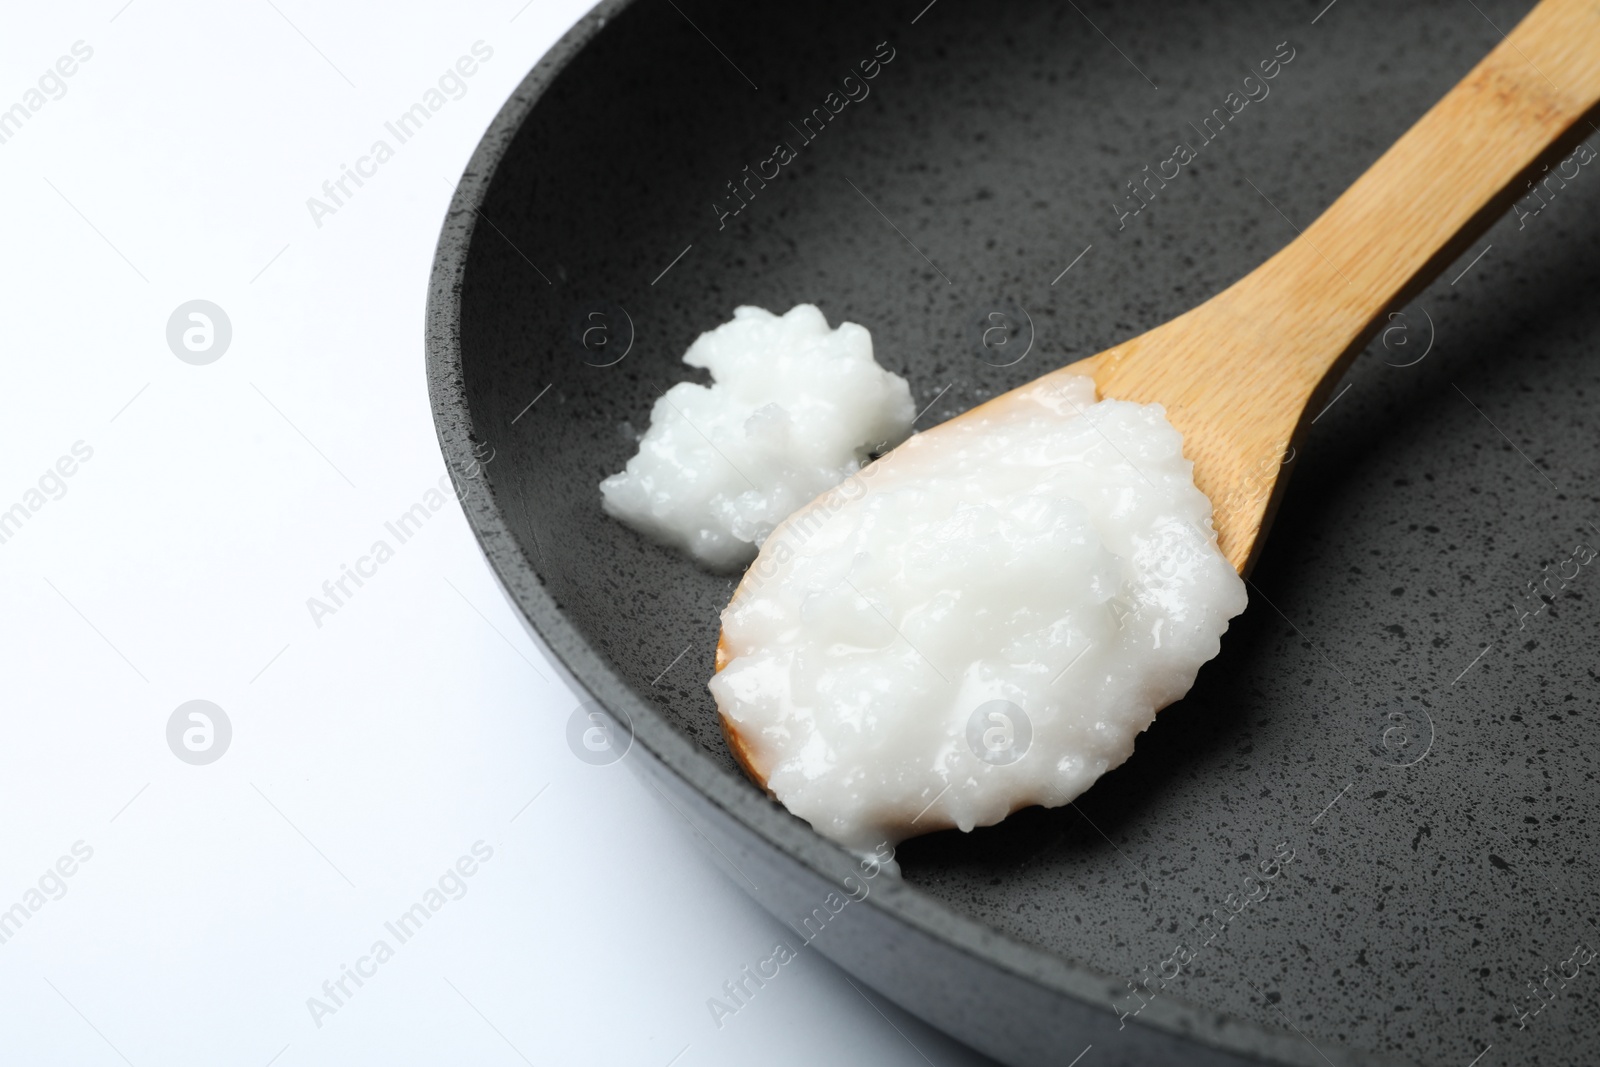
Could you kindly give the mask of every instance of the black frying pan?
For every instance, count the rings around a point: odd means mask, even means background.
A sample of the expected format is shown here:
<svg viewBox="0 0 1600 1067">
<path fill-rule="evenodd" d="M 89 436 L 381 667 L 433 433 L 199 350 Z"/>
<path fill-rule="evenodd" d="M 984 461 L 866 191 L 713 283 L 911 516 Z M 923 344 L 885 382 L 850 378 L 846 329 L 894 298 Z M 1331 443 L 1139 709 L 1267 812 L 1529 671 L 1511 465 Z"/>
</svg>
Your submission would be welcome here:
<svg viewBox="0 0 1600 1067">
<path fill-rule="evenodd" d="M 880 361 L 909 379 L 930 423 L 1172 317 L 1221 289 L 1287 242 L 1500 39 L 1527 7 L 1493 0 L 1408 5 L 1235 3 L 821 2 L 759 6 L 710 0 L 618 0 L 599 5 L 531 72 L 490 128 L 461 181 L 440 241 L 428 308 L 428 370 L 445 459 L 470 477 L 465 509 L 508 594 L 580 685 L 635 731 L 631 755 L 717 847 L 716 858 L 774 914 L 798 926 L 858 865 L 743 779 L 722 740 L 706 681 L 729 584 L 602 516 L 596 483 L 625 464 L 657 392 L 692 374 L 678 360 L 693 338 L 747 302 L 781 311 L 802 300 L 871 328 Z M 942 833 L 903 845 L 904 882 L 879 877 L 816 938 L 815 947 L 917 1015 L 1009 1064 L 1119 1064 L 1591 1063 L 1600 1014 L 1597 914 L 1596 612 L 1600 581 L 1575 544 L 1600 545 L 1596 347 L 1600 342 L 1600 168 L 1573 162 L 1421 295 L 1360 359 L 1308 439 L 1242 615 L 1186 700 L 1164 711 L 1129 761 L 1069 808 L 1025 811 L 974 834 Z M 1127 183 L 1171 156 L 1180 140 L 1198 156 L 1132 215 Z M 1272 80 L 1245 80 L 1279 57 Z"/>
</svg>

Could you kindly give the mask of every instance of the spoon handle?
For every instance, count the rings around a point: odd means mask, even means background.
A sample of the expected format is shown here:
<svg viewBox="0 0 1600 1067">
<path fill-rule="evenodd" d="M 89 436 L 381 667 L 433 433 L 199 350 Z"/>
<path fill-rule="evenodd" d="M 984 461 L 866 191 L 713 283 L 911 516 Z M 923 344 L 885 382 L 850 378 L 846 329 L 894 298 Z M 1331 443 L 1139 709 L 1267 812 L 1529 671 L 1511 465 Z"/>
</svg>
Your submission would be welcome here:
<svg viewBox="0 0 1600 1067">
<path fill-rule="evenodd" d="M 1536 190 L 1558 191 L 1595 152 L 1583 146 L 1571 162 L 1561 162 L 1586 136 L 1600 132 L 1596 122 L 1600 93 L 1600 0 L 1543 0 L 1465 77 L 1388 150 L 1297 239 L 1222 296 L 1243 319 L 1253 312 L 1291 317 L 1295 368 L 1281 368 L 1301 380 L 1311 404 L 1384 322 L 1385 313 L 1405 303 L 1468 249 L 1514 202 Z"/>
</svg>

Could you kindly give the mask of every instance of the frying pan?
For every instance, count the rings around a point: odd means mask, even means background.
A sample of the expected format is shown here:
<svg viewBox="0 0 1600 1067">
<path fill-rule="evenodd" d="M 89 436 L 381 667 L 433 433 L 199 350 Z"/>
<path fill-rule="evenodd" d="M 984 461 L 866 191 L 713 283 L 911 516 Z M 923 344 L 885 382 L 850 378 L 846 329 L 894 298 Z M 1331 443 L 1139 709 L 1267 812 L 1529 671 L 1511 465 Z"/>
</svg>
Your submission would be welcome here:
<svg viewBox="0 0 1600 1067">
<path fill-rule="evenodd" d="M 730 584 L 602 515 L 596 484 L 629 458 L 659 391 L 702 374 L 679 363 L 687 344 L 746 302 L 781 311 L 802 301 L 871 329 L 880 362 L 910 380 L 925 426 L 1193 307 L 1286 244 L 1526 13 L 1520 3 L 1047 3 L 1015 0 L 759 5 L 708 0 L 609 0 L 578 23 L 523 81 L 485 135 L 457 189 L 438 247 L 427 310 L 427 365 L 438 434 L 451 469 L 474 472 L 462 505 L 507 595 L 568 673 L 632 738 L 627 757 L 690 821 L 728 874 L 801 936 L 831 892 L 851 895 L 812 945 L 908 1010 L 1006 1064 L 1460 1064 L 1584 1063 L 1600 1026 L 1597 912 L 1596 576 L 1579 544 L 1600 545 L 1596 347 L 1600 334 L 1600 168 L 1572 160 L 1382 330 L 1313 427 L 1241 615 L 1186 700 L 1163 711 L 1130 760 L 1069 807 L 1022 811 L 996 827 L 906 841 L 897 854 L 904 874 L 862 881 L 858 860 L 817 836 L 738 773 L 705 686 Z M 1144 181 L 1181 141 L 1198 157 L 1164 186 Z"/>
</svg>

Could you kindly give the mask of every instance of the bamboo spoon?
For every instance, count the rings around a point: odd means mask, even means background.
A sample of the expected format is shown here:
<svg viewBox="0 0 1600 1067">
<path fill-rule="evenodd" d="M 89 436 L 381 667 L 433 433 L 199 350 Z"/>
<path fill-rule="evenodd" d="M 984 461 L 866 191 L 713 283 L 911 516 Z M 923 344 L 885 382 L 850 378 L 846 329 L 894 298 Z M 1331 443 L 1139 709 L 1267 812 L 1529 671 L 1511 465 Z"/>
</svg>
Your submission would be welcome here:
<svg viewBox="0 0 1600 1067">
<path fill-rule="evenodd" d="M 1102 397 L 1165 405 L 1169 421 L 1181 432 L 1196 485 L 1212 500 L 1219 548 L 1241 575 L 1249 575 L 1287 480 L 1279 461 L 1298 445 L 1340 374 L 1375 334 L 1390 310 L 1403 305 L 1460 255 L 1523 192 L 1524 184 L 1594 131 L 1600 109 L 1600 0 L 1542 0 L 1513 31 L 1297 238 L 1245 277 L 1201 305 L 1135 338 L 1044 376 L 1089 375 Z M 731 748 L 745 770 L 760 784 L 767 778 L 736 729 L 723 720 Z M 1019 388 L 924 433 L 933 434 L 979 410 L 1015 403 Z M 719 639 L 715 668 L 720 671 L 730 656 Z M 784 523 L 796 522 L 809 505 Z"/>
</svg>

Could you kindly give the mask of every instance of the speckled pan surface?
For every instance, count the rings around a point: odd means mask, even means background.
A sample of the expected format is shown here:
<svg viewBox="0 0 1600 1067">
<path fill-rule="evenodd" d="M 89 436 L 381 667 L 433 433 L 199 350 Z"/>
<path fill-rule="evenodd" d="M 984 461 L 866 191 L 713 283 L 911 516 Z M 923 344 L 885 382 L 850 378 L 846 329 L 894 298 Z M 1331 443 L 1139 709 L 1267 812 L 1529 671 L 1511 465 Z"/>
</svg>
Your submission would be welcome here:
<svg viewBox="0 0 1600 1067">
<path fill-rule="evenodd" d="M 483 140 L 444 226 L 428 311 L 430 386 L 446 459 L 459 470 L 494 448 L 464 506 L 509 594 L 583 687 L 633 721 L 640 767 L 679 795 L 785 919 L 852 864 L 737 775 L 705 686 L 728 583 L 641 539 L 600 513 L 596 483 L 626 461 L 658 390 L 691 376 L 678 360 L 692 339 L 746 302 L 781 310 L 803 300 L 872 329 L 880 362 L 908 378 L 928 424 L 1176 315 L 1233 281 L 1294 236 L 1519 19 L 1526 3 L 1290 4 L 968 2 L 766 4 L 641 0 L 601 5 L 532 72 Z M 1599 546 L 1600 166 L 1572 162 L 1421 295 L 1358 360 L 1307 441 L 1242 615 L 1188 698 L 1163 712 L 1130 761 L 1068 809 L 1022 812 L 997 828 L 916 839 L 900 851 L 906 877 L 848 912 L 854 943 L 815 944 L 904 1005 L 1010 1063 L 1066 1063 L 1092 1040 L 1082 1067 L 1121 1062 L 1519 1064 L 1589 1063 L 1600 1026 L 1600 961 L 1574 946 L 1598 946 L 1597 567 L 1578 543 Z M 1144 203 L 1125 184 L 1163 167 L 1181 141 L 1196 157 Z M 770 167 L 780 142 L 795 156 L 741 202 L 725 184 Z M 1000 352 L 978 341 L 992 311 L 1024 324 Z M 812 141 L 800 122 L 831 101 L 838 110 Z M 876 77 L 845 85 L 845 75 L 877 56 Z M 1229 118 L 1220 135 L 1199 127 L 1216 108 Z M 1276 55 L 1276 77 L 1245 81 Z"/>
</svg>

